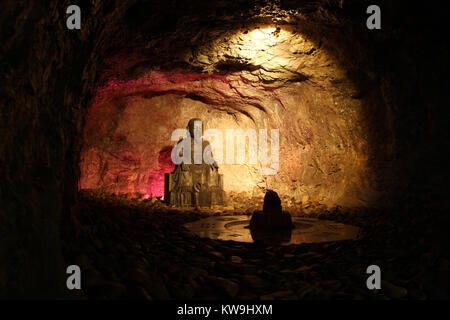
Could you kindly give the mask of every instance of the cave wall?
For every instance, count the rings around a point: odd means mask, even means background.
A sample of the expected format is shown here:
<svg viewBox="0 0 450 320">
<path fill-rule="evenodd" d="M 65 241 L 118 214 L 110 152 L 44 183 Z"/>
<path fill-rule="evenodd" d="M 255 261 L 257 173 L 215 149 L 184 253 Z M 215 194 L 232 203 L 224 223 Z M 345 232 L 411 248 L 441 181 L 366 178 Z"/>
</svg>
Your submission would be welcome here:
<svg viewBox="0 0 450 320">
<path fill-rule="evenodd" d="M 171 133 L 178 128 L 184 128 L 191 118 L 200 117 L 205 123 L 205 130 L 212 128 L 220 130 L 224 138 L 220 169 L 224 177 L 224 189 L 226 193 L 237 193 L 248 199 L 261 198 L 267 189 L 277 190 L 282 196 L 300 201 L 315 201 L 331 206 L 372 206 L 377 196 L 376 186 L 370 186 L 374 181 L 374 176 L 367 164 L 368 141 L 364 131 L 366 127 L 358 112 L 361 103 L 358 99 L 336 100 L 327 90 L 311 80 L 277 87 L 267 85 L 260 81 L 248 81 L 241 72 L 221 76 L 213 75 L 203 79 L 198 75 L 192 79 L 186 79 L 186 75 L 154 73 L 148 78 L 142 78 L 140 85 L 131 89 L 129 83 L 104 89 L 102 101 L 96 101 L 87 114 L 81 161 L 80 189 L 95 189 L 110 193 L 150 197 L 155 195 L 148 190 L 154 179 L 162 180 L 163 174 L 171 170 L 161 171 L 159 157 L 161 150 L 174 145 L 177 141 L 171 141 Z M 244 164 L 225 164 L 227 153 L 234 151 L 226 149 L 228 129 L 257 130 L 266 129 L 270 138 L 270 129 L 280 129 L 279 171 L 274 176 L 261 174 L 261 169 L 269 166 L 249 163 L 248 153 Z M 247 206 L 256 207 L 258 202 L 248 200 Z M 154 176 L 159 171 L 160 178 Z M 232 201 L 228 205 L 238 205 Z"/>
<path fill-rule="evenodd" d="M 290 14 L 297 14 L 314 38 L 349 71 L 348 77 L 359 84 L 362 112 L 367 120 L 368 162 L 376 174 L 377 185 L 386 192 L 378 203 L 408 206 L 413 200 L 429 203 L 428 210 L 444 211 L 448 203 L 445 186 L 448 179 L 448 160 L 444 153 L 448 148 L 448 114 L 443 94 L 448 86 L 448 45 L 442 39 L 444 12 L 430 3 L 406 6 L 399 2 L 379 1 L 383 10 L 383 31 L 368 32 L 365 28 L 365 9 L 370 3 L 366 1 L 331 1 L 277 1 L 282 10 L 265 2 L 187 1 L 146 2 L 142 1 L 81 2 L 84 17 L 82 31 L 68 31 L 65 27 L 65 11 L 70 1 L 26 2 L 4 1 L 0 15 L 2 47 L 0 53 L 1 64 L 0 175 L 0 297 L 60 297 L 67 293 L 64 276 L 66 263 L 62 258 L 60 237 L 71 233 L 70 211 L 75 202 L 79 175 L 79 154 L 81 149 L 83 120 L 96 88 L 104 86 L 117 70 L 107 70 L 109 58 L 125 53 L 129 63 L 142 52 L 153 59 L 136 59 L 122 78 L 138 78 L 141 71 L 145 73 L 150 67 L 160 70 L 181 69 L 198 73 L 207 72 L 199 65 L 202 55 L 196 52 L 177 56 L 177 48 L 196 47 L 195 42 L 205 41 L 200 31 L 222 26 L 239 25 L 245 28 L 247 21 L 288 18 Z M 179 33 L 172 40 L 167 34 Z M 226 70 L 236 65 L 222 65 Z"/>
<path fill-rule="evenodd" d="M 115 31 L 114 19 L 115 13 L 108 7 L 100 4 L 84 5 L 85 11 L 96 15 L 98 19 L 85 19 L 81 32 L 70 32 L 65 27 L 66 9 L 70 1 L 28 2 L 4 1 L 0 15 L 2 47 L 0 56 L 2 77 L 0 88 L 1 113 L 0 128 L 1 132 L 0 149 L 0 298 L 44 298 L 67 297 L 69 292 L 65 287 L 65 275 L 67 264 L 63 260 L 61 250 L 61 237 L 70 232 L 70 213 L 76 197 L 79 174 L 78 161 L 80 149 L 80 133 L 83 126 L 83 116 L 95 84 L 96 74 L 107 46 L 103 41 Z M 116 2 L 115 7 L 120 10 L 121 4 Z"/>
<path fill-rule="evenodd" d="M 173 129 L 184 127 L 190 118 L 199 117 L 206 122 L 206 128 L 218 128 L 225 135 L 225 130 L 234 128 L 275 129 L 280 129 L 280 163 L 278 173 L 272 176 L 260 174 L 261 165 L 250 165 L 248 159 L 244 165 L 221 165 L 221 171 L 224 175 L 224 188 L 227 193 L 240 193 L 236 201 L 242 204 L 242 198 L 261 198 L 266 189 L 274 189 L 291 203 L 309 201 L 320 202 L 328 206 L 374 206 L 382 188 L 376 184 L 376 175 L 368 164 L 370 156 L 369 126 L 365 113 L 366 97 L 363 88 L 352 77 L 355 67 L 343 65 L 333 47 L 315 34 L 318 23 L 300 18 L 294 19 L 285 12 L 286 19 L 274 23 L 263 17 L 236 24 L 224 19 L 222 23 L 205 28 L 196 24 L 191 29 L 184 25 L 183 18 L 170 37 L 156 35 L 139 51 L 124 50 L 109 59 L 103 75 L 105 85 L 100 88 L 86 118 L 85 140 L 82 152 L 80 189 L 95 189 L 118 194 L 144 194 L 148 197 L 149 176 L 158 170 L 158 151 L 175 143 L 169 140 Z M 174 71 L 163 64 L 155 65 L 154 58 L 172 60 Z M 373 109 L 382 101 L 378 91 L 372 96 Z M 250 206 L 260 205 L 254 201 L 245 201 Z M 183 46 L 189 35 L 190 46 Z"/>
</svg>

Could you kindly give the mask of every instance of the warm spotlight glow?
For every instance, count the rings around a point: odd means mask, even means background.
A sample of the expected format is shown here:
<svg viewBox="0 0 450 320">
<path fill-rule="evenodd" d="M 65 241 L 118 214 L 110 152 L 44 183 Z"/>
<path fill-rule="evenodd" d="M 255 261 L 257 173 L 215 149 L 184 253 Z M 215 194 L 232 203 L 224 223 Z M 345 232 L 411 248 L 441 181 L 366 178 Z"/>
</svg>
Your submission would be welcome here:
<svg viewBox="0 0 450 320">
<path fill-rule="evenodd" d="M 269 28 L 257 29 L 256 29 L 251 32 L 251 36 L 254 40 L 265 41 L 274 44 L 280 41 L 280 31 L 282 30 L 278 27 L 279 28 L 273 27 L 267 27 Z"/>
</svg>

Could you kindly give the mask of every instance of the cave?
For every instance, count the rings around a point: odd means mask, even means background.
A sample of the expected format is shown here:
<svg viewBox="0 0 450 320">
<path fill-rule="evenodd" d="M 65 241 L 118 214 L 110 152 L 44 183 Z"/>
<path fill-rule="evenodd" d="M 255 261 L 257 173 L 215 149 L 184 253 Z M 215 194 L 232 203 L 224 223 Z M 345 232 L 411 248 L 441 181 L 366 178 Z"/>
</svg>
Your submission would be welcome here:
<svg viewBox="0 0 450 320">
<path fill-rule="evenodd" d="M 1 92 L 0 215 L 0 299 L 276 300 L 327 299 L 404 300 L 450 299 L 449 217 L 448 185 L 448 114 L 444 97 L 448 81 L 448 45 L 439 33 L 445 15 L 430 4 L 403 6 L 400 2 L 380 1 L 382 29 L 367 28 L 369 1 L 336 0 L 172 1 L 79 1 L 81 28 L 67 29 L 67 1 L 30 2 L 23 4 L 7 0 L 0 15 L 2 88 Z M 210 142 L 222 201 L 205 200 L 199 205 L 180 206 L 168 197 L 169 182 L 179 165 L 174 162 L 174 152 L 190 119 L 201 119 L 204 138 Z M 289 214 L 295 227 L 275 242 L 259 241 L 245 225 L 265 206 L 265 194 L 275 191 L 285 212 Z M 369 289 L 366 285 L 369 265 L 382 269 L 381 288 Z M 81 289 L 68 289 L 68 267 L 75 265 L 81 270 Z"/>
</svg>

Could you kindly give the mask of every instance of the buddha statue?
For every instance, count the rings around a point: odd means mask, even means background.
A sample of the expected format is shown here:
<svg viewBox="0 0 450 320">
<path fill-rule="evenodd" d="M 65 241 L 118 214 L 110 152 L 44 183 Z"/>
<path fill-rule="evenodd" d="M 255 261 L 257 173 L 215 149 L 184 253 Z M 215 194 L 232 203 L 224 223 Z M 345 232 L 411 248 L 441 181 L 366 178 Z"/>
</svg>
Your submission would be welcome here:
<svg viewBox="0 0 450 320">
<path fill-rule="evenodd" d="M 203 124 L 200 119 L 194 118 L 189 121 L 187 127 L 189 142 L 183 139 L 178 142 L 174 150 L 181 158 L 186 151 L 185 148 L 180 148 L 181 144 L 190 148 L 187 155 L 183 159 L 181 163 L 176 165 L 173 172 L 165 175 L 165 199 L 171 205 L 183 207 L 187 206 L 198 207 L 204 207 L 218 205 L 224 205 L 223 179 L 218 170 L 218 166 L 211 153 L 211 144 L 207 141 L 203 140 Z M 203 161 L 204 150 L 207 150 L 211 156 L 209 161 Z"/>
</svg>

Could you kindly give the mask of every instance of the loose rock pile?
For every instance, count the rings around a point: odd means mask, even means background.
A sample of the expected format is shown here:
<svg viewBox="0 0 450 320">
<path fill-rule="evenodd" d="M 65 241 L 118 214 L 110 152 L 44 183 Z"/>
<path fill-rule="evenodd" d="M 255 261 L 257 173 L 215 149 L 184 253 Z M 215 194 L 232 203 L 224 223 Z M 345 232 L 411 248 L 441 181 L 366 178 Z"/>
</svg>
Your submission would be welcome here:
<svg viewBox="0 0 450 320">
<path fill-rule="evenodd" d="M 286 246 L 266 246 L 259 244 L 202 239 L 189 232 L 182 224 L 214 214 L 210 212 L 170 209 L 157 200 L 135 200 L 84 192 L 80 196 L 79 204 L 72 216 L 76 227 L 64 240 L 65 259 L 67 263 L 80 265 L 82 272 L 82 288 L 88 299 L 265 299 L 443 299 L 448 299 L 450 265 L 445 244 L 441 247 L 437 245 L 443 239 L 426 237 L 428 230 L 419 218 L 414 220 L 412 216 L 372 211 L 345 212 L 338 208 L 332 212 L 322 212 L 314 216 L 360 225 L 365 232 L 362 240 Z M 382 271 L 382 290 L 371 291 L 366 288 L 366 268 L 373 264 L 379 265 Z"/>
</svg>

